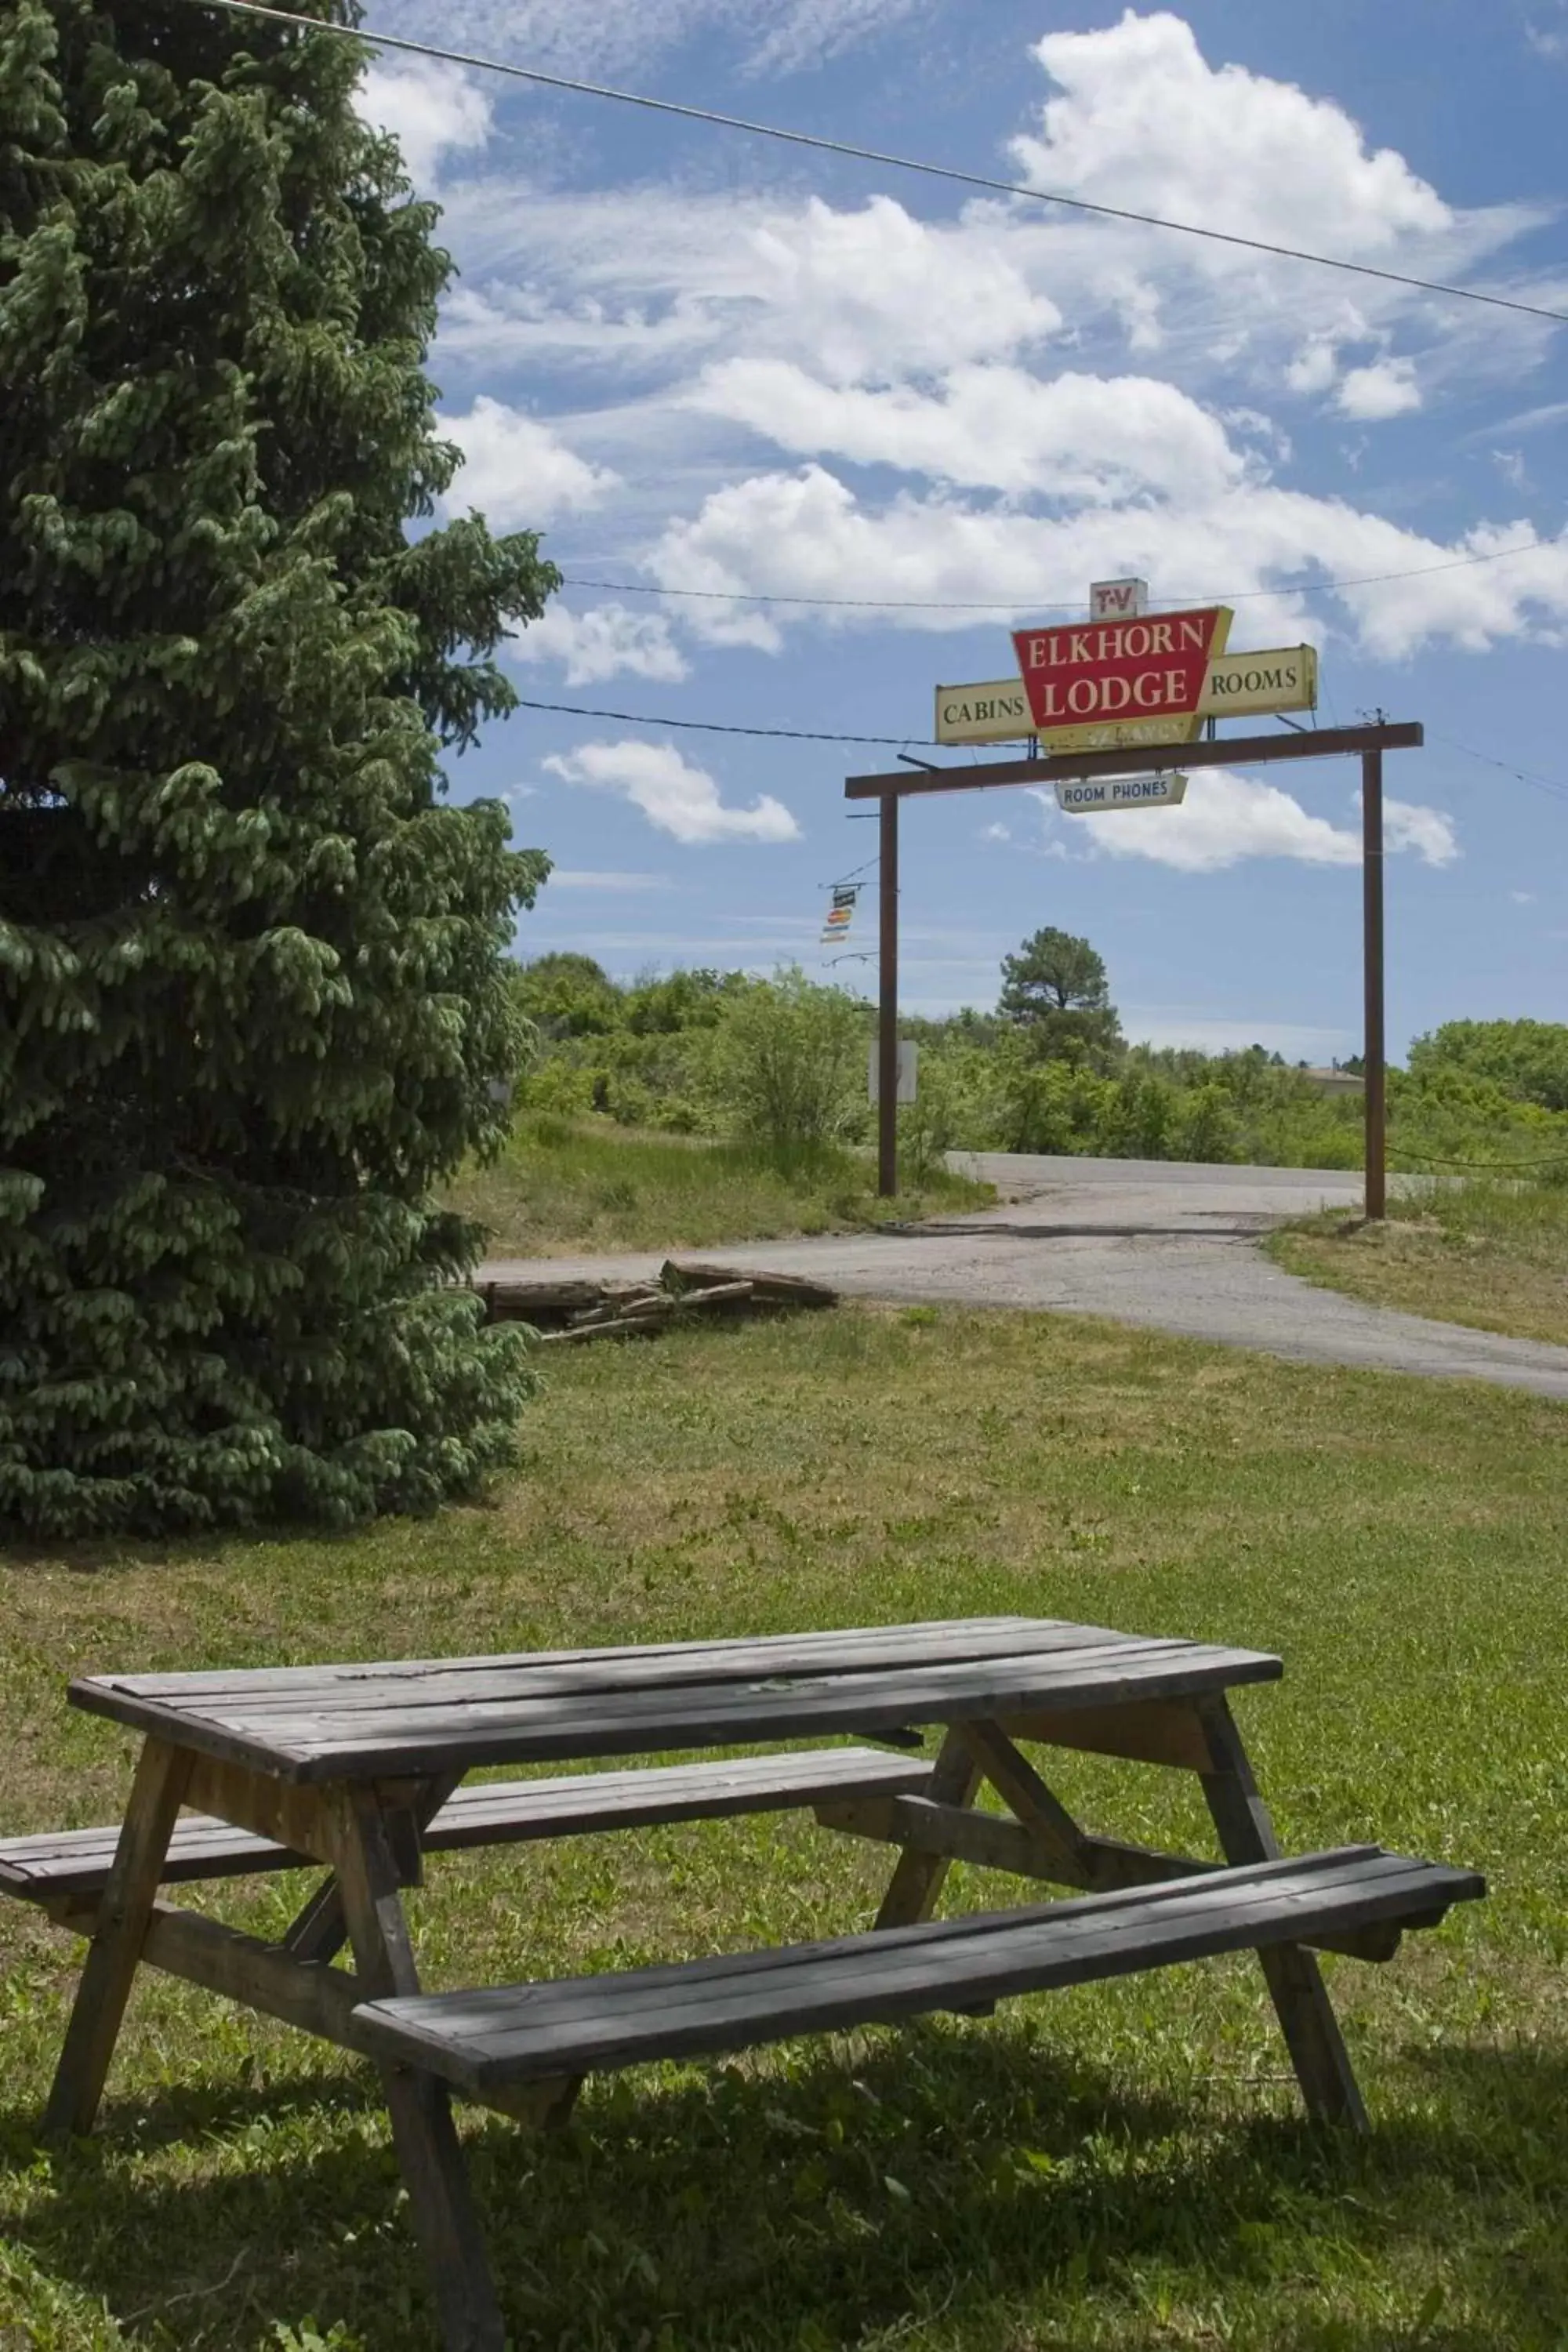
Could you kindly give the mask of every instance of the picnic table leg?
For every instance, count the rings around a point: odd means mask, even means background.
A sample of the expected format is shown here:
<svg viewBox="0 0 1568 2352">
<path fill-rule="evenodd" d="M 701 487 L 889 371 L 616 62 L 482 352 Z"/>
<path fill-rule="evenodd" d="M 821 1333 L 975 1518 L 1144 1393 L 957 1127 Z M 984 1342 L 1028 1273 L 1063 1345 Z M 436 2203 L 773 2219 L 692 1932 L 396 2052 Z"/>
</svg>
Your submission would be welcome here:
<svg viewBox="0 0 1568 2352">
<path fill-rule="evenodd" d="M 43 2136 L 51 2138 L 89 2132 L 96 2116 L 132 1984 L 152 1916 L 174 1827 L 191 1769 L 191 1754 L 152 1736 L 142 1747 L 115 1856 L 104 1891 L 43 2120 Z"/>
<path fill-rule="evenodd" d="M 1318 2119 L 1340 2123 L 1363 2132 L 1370 2126 L 1349 2056 L 1315 1955 L 1300 1946 L 1285 1944 L 1261 1951 L 1258 1956 L 1309 2113 Z M 1236 1865 L 1279 1858 L 1281 1850 L 1227 1702 L 1221 1696 L 1198 1703 L 1215 1769 L 1202 1775 L 1202 1785 L 1226 1861 Z"/>
<path fill-rule="evenodd" d="M 446 2084 L 422 2072 L 387 2063 L 381 2068 L 397 2154 L 433 2290 L 445 2352 L 504 2352 L 506 2335 L 480 2222 Z M 419 1981 L 401 1899 L 402 1879 L 387 1820 L 374 1788 L 355 1788 L 343 1793 L 333 1832 L 332 1855 L 358 1978 L 369 2000 L 418 1992 Z"/>
<path fill-rule="evenodd" d="M 348 1924 L 335 1872 L 322 1880 L 280 1939 L 283 1948 L 301 1963 L 321 1965 L 331 1962 L 348 1939 Z M 460 1781 L 462 1775 L 454 1771 L 426 1784 L 419 1802 L 411 1809 L 413 1819 L 421 1833 Z"/>
<path fill-rule="evenodd" d="M 931 1919 L 952 1862 L 952 1858 L 905 1847 L 896 1866 L 874 1925 L 879 1928 L 905 1927 Z M 982 1777 L 980 1766 L 962 1731 L 956 1727 L 948 1731 L 934 1764 L 926 1792 L 936 1802 L 964 1808 L 972 1805 Z"/>
</svg>

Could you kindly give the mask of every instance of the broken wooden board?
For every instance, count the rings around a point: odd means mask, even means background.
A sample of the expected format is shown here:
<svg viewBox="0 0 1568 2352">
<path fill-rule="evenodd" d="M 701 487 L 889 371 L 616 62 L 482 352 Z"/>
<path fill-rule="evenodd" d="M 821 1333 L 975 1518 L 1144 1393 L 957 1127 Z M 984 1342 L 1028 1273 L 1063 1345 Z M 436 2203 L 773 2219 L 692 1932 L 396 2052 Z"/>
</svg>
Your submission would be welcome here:
<svg viewBox="0 0 1568 2352">
<path fill-rule="evenodd" d="M 827 1286 L 795 1276 L 672 1259 L 665 1261 L 657 1278 L 636 1280 L 582 1277 L 491 1281 L 479 1286 L 489 1320 L 514 1319 L 531 1323 L 549 1343 L 653 1332 L 701 1313 L 757 1317 L 837 1305 L 837 1294 Z"/>
</svg>

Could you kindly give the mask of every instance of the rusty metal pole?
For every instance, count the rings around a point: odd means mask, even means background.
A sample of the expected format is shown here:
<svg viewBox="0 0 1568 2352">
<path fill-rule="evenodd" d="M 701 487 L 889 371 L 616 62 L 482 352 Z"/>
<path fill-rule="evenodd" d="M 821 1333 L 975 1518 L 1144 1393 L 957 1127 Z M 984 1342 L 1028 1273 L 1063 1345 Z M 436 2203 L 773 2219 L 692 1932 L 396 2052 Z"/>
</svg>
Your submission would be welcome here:
<svg viewBox="0 0 1568 2352">
<path fill-rule="evenodd" d="M 879 1003 L 878 1052 L 879 1090 L 878 1139 L 879 1194 L 886 1199 L 895 1197 L 898 1190 L 897 1146 L 898 1022 L 899 796 L 889 791 L 879 797 Z"/>
<path fill-rule="evenodd" d="M 1386 1059 L 1384 982 L 1384 821 L 1382 751 L 1373 750 L 1363 754 L 1364 998 L 1365 1215 L 1368 1221 L 1384 1221 L 1386 1212 Z"/>
</svg>

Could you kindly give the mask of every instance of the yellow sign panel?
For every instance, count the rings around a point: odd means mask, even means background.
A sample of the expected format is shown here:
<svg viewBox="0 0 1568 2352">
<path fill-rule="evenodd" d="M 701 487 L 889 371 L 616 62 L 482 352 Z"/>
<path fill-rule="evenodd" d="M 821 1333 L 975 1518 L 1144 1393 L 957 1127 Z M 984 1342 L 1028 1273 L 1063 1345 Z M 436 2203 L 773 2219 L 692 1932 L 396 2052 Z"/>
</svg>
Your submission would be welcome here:
<svg viewBox="0 0 1568 2352">
<path fill-rule="evenodd" d="M 1203 719 L 1312 709 L 1318 698 L 1318 656 L 1315 647 L 1300 646 L 1216 656 L 1209 665 L 1198 712 L 1093 722 L 1054 729 L 1041 738 L 1052 755 L 1083 751 L 1162 745 L 1194 740 Z M 1022 680 L 1016 678 L 938 688 L 935 699 L 935 737 L 942 744 L 981 744 L 1023 740 L 1036 732 Z"/>
</svg>

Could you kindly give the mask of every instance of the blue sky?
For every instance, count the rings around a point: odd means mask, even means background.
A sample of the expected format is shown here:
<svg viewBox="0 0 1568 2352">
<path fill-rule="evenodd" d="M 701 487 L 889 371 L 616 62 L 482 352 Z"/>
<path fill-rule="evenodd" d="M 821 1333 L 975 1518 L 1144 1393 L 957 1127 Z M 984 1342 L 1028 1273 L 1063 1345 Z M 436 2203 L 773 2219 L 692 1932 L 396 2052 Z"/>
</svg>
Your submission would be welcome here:
<svg viewBox="0 0 1568 2352">
<path fill-rule="evenodd" d="M 388 54 L 366 82 L 365 110 L 395 130 L 459 266 L 433 358 L 447 429 L 468 454 L 451 499 L 503 527 L 537 526 L 563 572 L 627 589 L 572 588 L 507 654 L 522 695 L 675 719 L 929 737 L 934 685 L 1007 674 L 1012 626 L 1083 606 L 1091 578 L 1142 573 L 1158 605 L 1234 597 L 1233 646 L 1318 644 L 1326 720 L 1379 708 L 1427 724 L 1427 749 L 1388 761 L 1390 1043 L 1460 1015 L 1568 1018 L 1568 750 L 1560 749 L 1568 602 L 1565 331 L 1527 318 L 959 188 Z M 464 47 L 1051 188 L 1568 309 L 1562 122 L 1568 101 L 1568 0 L 1314 0 L 1310 7 L 1195 0 L 1178 11 L 1054 0 L 467 0 Z M 902 881 L 905 1003 L 924 1013 L 994 1001 L 999 958 L 1044 922 L 1086 933 L 1103 952 L 1129 1035 L 1218 1047 L 1256 1039 L 1314 1062 L 1360 1048 L 1360 872 L 1353 768 L 1317 764 L 1194 776 L 1183 809 L 1068 820 L 1022 791 L 938 798 L 906 811 Z M 518 839 L 547 848 L 558 868 L 518 949 L 581 948 L 619 975 L 692 962 L 818 971 L 823 887 L 872 856 L 875 827 L 847 820 L 844 774 L 893 764 L 892 750 L 764 741 L 521 710 L 453 768 L 457 796 L 510 795 Z M 455 20 L 436 0 L 372 0 L 372 27 L 442 42 Z M 868 611 L 742 601 L 768 594 L 870 599 Z M 1303 584 L 1415 575 L 1311 593 Z"/>
</svg>

